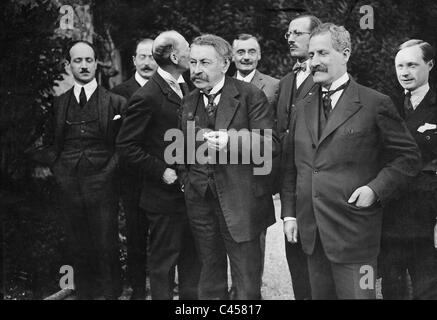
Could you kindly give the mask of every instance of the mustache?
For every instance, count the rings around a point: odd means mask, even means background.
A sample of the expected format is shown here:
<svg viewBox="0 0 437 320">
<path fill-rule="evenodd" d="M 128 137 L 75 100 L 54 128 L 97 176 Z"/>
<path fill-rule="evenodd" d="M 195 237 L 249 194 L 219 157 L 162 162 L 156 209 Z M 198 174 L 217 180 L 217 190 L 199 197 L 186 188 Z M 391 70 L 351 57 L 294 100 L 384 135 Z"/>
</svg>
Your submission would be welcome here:
<svg viewBox="0 0 437 320">
<path fill-rule="evenodd" d="M 319 66 L 311 67 L 311 73 L 314 75 L 315 72 L 326 72 L 324 73 L 328 72 L 328 68 L 324 66 L 320 65 Z"/>
<path fill-rule="evenodd" d="M 198 75 L 194 74 L 196 75 L 191 75 L 190 78 L 192 81 L 198 80 L 209 81 L 209 77 L 206 75 Z"/>
<path fill-rule="evenodd" d="M 144 67 L 140 70 L 147 71 L 151 71 L 155 70 L 149 67 L 146 66 Z"/>
<path fill-rule="evenodd" d="M 80 71 L 81 75 L 83 73 L 90 73 L 89 69 L 85 68 L 82 68 Z"/>
</svg>

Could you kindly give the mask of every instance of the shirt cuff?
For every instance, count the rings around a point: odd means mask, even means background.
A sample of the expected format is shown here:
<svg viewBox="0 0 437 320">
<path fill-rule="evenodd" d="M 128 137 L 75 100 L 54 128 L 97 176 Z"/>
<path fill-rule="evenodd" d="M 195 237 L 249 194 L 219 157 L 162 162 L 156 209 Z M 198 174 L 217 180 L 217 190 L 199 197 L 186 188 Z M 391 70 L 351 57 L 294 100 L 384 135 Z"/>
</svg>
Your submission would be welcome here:
<svg viewBox="0 0 437 320">
<path fill-rule="evenodd" d="M 284 217 L 283 220 L 284 222 L 289 221 L 296 221 L 296 218 L 294 217 Z"/>
</svg>

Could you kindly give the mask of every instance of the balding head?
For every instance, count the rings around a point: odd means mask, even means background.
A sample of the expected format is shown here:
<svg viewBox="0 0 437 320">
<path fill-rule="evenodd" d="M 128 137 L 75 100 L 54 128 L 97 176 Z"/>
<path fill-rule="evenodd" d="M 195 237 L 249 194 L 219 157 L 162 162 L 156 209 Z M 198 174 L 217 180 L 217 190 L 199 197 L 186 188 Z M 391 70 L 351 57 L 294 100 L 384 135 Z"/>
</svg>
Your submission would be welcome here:
<svg viewBox="0 0 437 320">
<path fill-rule="evenodd" d="M 179 33 L 176 31 L 172 30 L 170 31 L 166 31 L 162 33 L 154 40 L 152 52 L 154 58 L 157 64 L 162 68 L 174 65 L 180 67 L 184 69 L 188 69 L 188 63 L 189 45 L 185 38 Z"/>
</svg>

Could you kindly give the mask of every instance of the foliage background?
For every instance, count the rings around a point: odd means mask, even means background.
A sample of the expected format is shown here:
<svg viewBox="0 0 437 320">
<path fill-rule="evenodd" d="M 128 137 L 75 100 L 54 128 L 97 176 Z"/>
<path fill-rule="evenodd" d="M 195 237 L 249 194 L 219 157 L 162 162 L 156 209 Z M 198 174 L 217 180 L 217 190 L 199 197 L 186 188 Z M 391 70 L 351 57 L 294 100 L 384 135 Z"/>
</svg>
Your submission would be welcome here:
<svg viewBox="0 0 437 320">
<path fill-rule="evenodd" d="M 109 30 L 116 47 L 121 53 L 124 79 L 132 74 L 131 57 L 135 40 L 144 37 L 154 37 L 162 31 L 174 28 L 190 40 L 202 33 L 215 33 L 230 41 L 239 33 L 250 33 L 258 37 L 262 51 L 262 59 L 259 66 L 261 71 L 279 78 L 285 75 L 293 65 L 283 35 L 287 29 L 290 19 L 299 12 L 305 11 L 316 15 L 323 21 L 344 25 L 351 33 L 353 45 L 349 71 L 361 83 L 393 96 L 401 91 L 396 80 L 393 64 L 393 59 L 397 46 L 407 39 L 418 38 L 428 41 L 436 48 L 437 40 L 437 2 L 432 0 L 252 0 L 118 0 L 9 0 L 0 2 L 0 97 L 0 197 L 1 241 L 0 286 L 1 294 L 10 299 L 41 298 L 57 290 L 59 266 L 68 259 L 62 226 L 62 214 L 56 207 L 56 188 L 51 180 L 42 181 L 32 176 L 34 165 L 26 158 L 24 150 L 51 137 L 44 129 L 51 107 L 52 88 L 64 73 L 62 52 L 66 49 L 67 38 L 53 31 L 59 27 L 59 6 L 63 4 L 90 4 L 94 20 L 95 39 Z M 361 16 L 359 9 L 363 5 L 372 5 L 375 13 L 375 30 L 360 30 L 359 23 Z M 434 69 L 431 82 L 435 84 L 437 77 Z"/>
</svg>

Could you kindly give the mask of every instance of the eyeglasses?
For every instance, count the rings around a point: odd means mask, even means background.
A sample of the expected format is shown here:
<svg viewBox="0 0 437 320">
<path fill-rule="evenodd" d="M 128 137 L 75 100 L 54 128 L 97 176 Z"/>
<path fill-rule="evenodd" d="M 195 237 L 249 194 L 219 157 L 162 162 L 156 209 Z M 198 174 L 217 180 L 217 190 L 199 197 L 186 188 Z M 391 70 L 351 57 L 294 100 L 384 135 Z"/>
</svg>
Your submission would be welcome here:
<svg viewBox="0 0 437 320">
<path fill-rule="evenodd" d="M 292 34 L 294 38 L 295 36 L 296 38 L 302 36 L 304 34 L 309 34 L 312 32 L 302 32 L 294 30 L 290 31 L 289 31 L 284 34 L 284 37 L 287 41 Z"/>
</svg>

